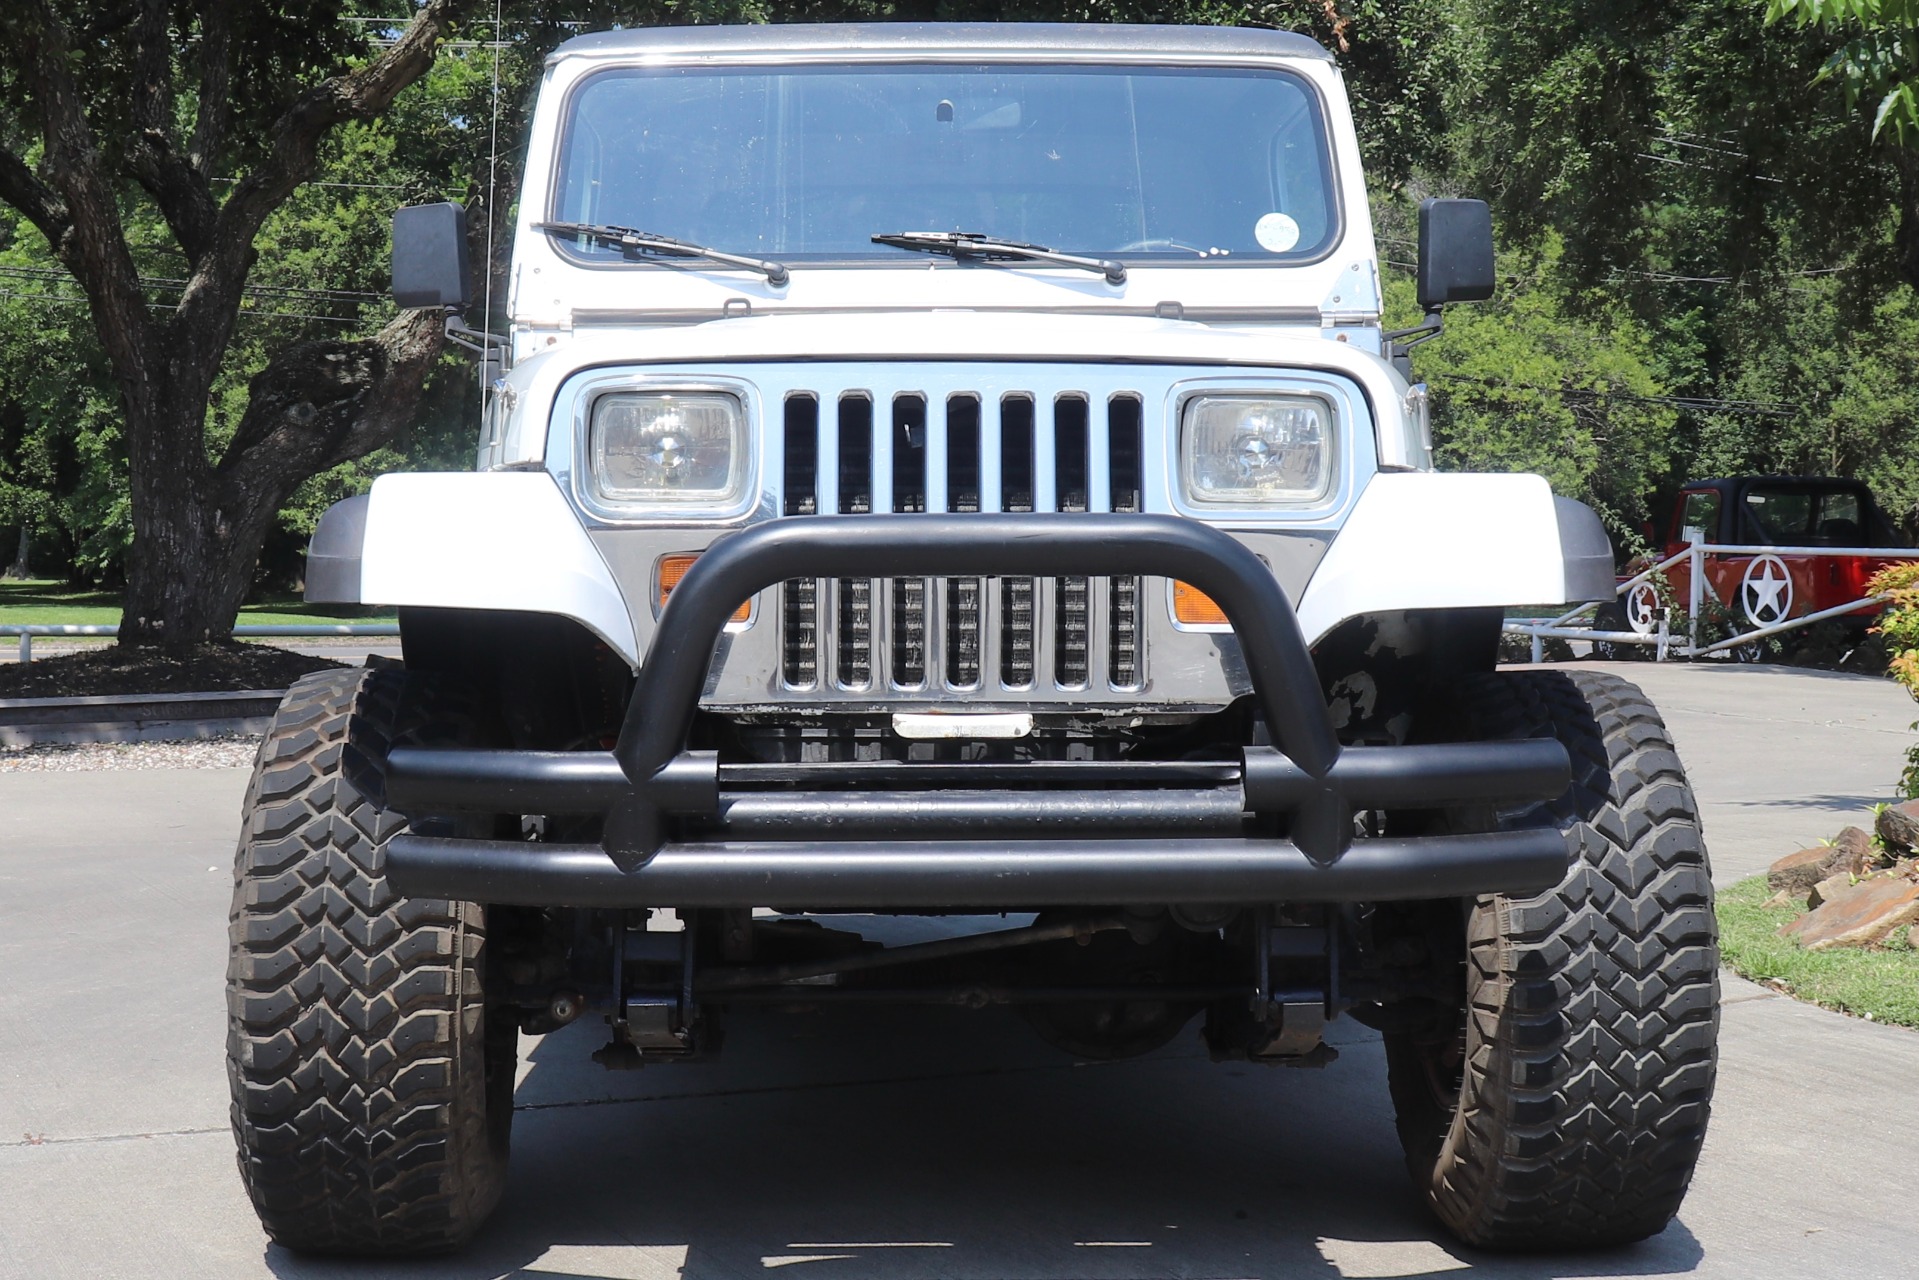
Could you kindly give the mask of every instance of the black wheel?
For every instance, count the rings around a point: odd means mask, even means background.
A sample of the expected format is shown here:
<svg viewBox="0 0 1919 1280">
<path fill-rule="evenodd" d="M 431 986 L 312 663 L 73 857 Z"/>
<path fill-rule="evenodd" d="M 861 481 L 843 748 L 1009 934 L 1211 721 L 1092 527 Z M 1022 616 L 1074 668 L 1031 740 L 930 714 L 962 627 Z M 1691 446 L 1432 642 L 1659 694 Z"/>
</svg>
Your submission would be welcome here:
<svg viewBox="0 0 1919 1280">
<path fill-rule="evenodd" d="M 1600 639 L 1591 641 L 1592 657 L 1604 661 L 1640 661 L 1650 656 L 1648 646 Z M 1599 606 L 1594 615 L 1594 631 L 1625 632 L 1631 630 L 1624 609 L 1616 602 Z"/>
<path fill-rule="evenodd" d="M 1755 664 L 1777 662 L 1787 655 L 1787 645 L 1783 634 L 1776 634 L 1736 645 L 1728 651 L 1734 660 L 1741 664 Z M 1740 627 L 1742 633 L 1746 628 Z"/>
<path fill-rule="evenodd" d="M 384 756 L 392 743 L 475 744 L 491 741 L 473 704 L 449 685 L 388 668 L 311 674 L 291 686 L 262 745 L 246 798 L 230 924 L 228 1068 L 239 1169 L 262 1222 L 276 1243 L 300 1251 L 387 1254 L 434 1252 L 458 1247 L 474 1232 L 499 1198 L 506 1166 L 517 1031 L 510 1019 L 488 1017 L 486 913 L 478 904 L 398 897 L 383 879 L 383 846 L 406 822 L 382 806 Z"/>
<path fill-rule="evenodd" d="M 1622 1244 L 1656 1234 L 1669 1223 L 1685 1194 L 1706 1130 L 1716 1066 L 1718 959 L 1712 888 L 1693 797 L 1663 722 L 1636 687 L 1608 673 L 1523 673 L 1474 676 L 1463 689 L 1462 728 L 1476 738 L 1557 736 L 1573 759 L 1574 781 L 1561 799 L 1520 813 L 1453 817 L 1470 829 L 1551 823 L 1564 831 L 1574 863 L 1558 887 L 1534 896 L 1489 895 L 1460 905 L 1465 1004 L 1456 1023 L 1387 1036 L 1389 1079 L 1409 1168 L 1420 1192 L 1451 1231 L 1470 1245 L 1502 1249 L 1561 1249 Z"/>
</svg>

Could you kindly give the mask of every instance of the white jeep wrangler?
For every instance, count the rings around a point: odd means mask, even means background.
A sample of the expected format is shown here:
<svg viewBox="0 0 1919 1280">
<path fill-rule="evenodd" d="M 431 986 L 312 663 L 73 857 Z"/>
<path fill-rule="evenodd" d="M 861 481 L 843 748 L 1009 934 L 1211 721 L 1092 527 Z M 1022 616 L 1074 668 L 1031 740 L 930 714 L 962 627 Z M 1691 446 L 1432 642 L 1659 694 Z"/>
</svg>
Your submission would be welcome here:
<svg viewBox="0 0 1919 1280">
<path fill-rule="evenodd" d="M 1707 860 L 1686 779 L 1655 710 L 1609 675 L 1495 671 L 1502 609 L 1611 598 L 1611 549 L 1596 517 L 1534 476 L 1436 474 L 1405 347 L 1437 329 L 1441 305 L 1490 295 L 1493 245 L 1484 204 L 1434 200 L 1421 209 L 1419 330 L 1382 333 L 1378 259 L 1347 96 L 1330 55 L 1305 37 L 1252 29 L 1005 25 L 689 28 L 582 36 L 552 55 L 533 124 L 510 277 L 510 333 L 487 349 L 490 392 L 473 473 L 392 475 L 327 514 L 311 546 L 308 599 L 398 607 L 405 661 L 301 680 L 268 733 L 247 799 L 231 927 L 230 1061 L 240 1168 L 269 1234 L 292 1249 L 399 1253 L 457 1246 L 484 1220 L 503 1186 L 518 1034 L 604 1024 L 609 1067 L 703 1057 L 734 1009 L 896 1001 L 1015 1006 L 1047 1041 L 1086 1058 L 1150 1052 L 1195 1022 L 1215 1058 L 1322 1066 L 1326 1023 L 1345 1014 L 1381 1031 L 1412 1177 L 1449 1229 L 1483 1247 L 1615 1244 L 1661 1231 L 1682 1200 L 1706 1127 L 1715 1063 L 1717 956 Z M 425 205 L 395 219 L 396 295 L 408 307 L 467 304 L 459 209 Z M 859 935 L 852 915 L 948 916 L 938 941 Z"/>
</svg>

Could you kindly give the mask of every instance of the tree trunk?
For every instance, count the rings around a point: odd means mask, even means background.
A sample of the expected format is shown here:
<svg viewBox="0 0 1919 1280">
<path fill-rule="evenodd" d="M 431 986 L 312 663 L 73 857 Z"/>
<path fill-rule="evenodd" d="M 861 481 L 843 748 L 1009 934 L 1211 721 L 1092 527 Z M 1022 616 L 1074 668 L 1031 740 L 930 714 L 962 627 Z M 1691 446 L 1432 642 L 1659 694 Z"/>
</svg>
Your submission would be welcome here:
<svg viewBox="0 0 1919 1280">
<path fill-rule="evenodd" d="M 371 339 L 307 341 L 281 352 L 251 382 L 247 409 L 218 468 L 169 467 L 168 439 L 177 439 L 178 425 L 128 420 L 128 441 L 135 531 L 119 642 L 174 651 L 227 638 L 251 587 L 259 553 L 281 509 L 306 478 L 391 442 L 414 416 L 428 375 L 443 349 L 442 318 L 432 311 L 404 312 Z M 183 406 L 163 406 L 186 417 L 204 413 L 204 395 Z"/>
<path fill-rule="evenodd" d="M 1 577 L 23 580 L 30 576 L 29 558 L 31 526 L 23 520 L 19 530 L 16 555 L 13 562 Z"/>
<path fill-rule="evenodd" d="M 131 647 L 156 647 L 176 652 L 226 637 L 239 602 L 221 578 L 223 521 L 217 509 L 208 467 L 181 466 L 176 442 L 184 431 L 180 420 L 204 410 L 203 402 L 184 407 L 163 390 L 153 398 L 151 416 L 130 412 L 126 426 L 133 536 L 127 559 L 127 582 L 118 642 Z"/>
<path fill-rule="evenodd" d="M 255 401 L 216 468 L 207 457 L 206 412 L 256 258 L 255 240 L 270 216 L 319 170 L 324 139 L 342 123 L 373 119 L 430 69 L 449 24 L 477 5 L 474 0 L 424 0 L 398 37 L 347 70 L 288 93 L 270 130 L 248 140 L 252 166 L 215 194 L 212 185 L 225 138 L 235 48 L 228 4 L 177 5 L 161 0 L 126 6 L 101 28 L 70 30 L 54 0 L 5 0 L 0 5 L 0 80 L 9 90 L 0 125 L 0 199 L 30 219 L 85 293 L 96 332 L 122 392 L 134 529 L 120 643 L 176 651 L 226 638 L 251 582 L 255 562 L 275 512 L 302 480 L 390 440 L 416 405 L 426 371 L 439 352 L 438 317 L 405 314 L 368 342 L 309 343 L 280 354 L 254 382 Z M 161 213 L 188 267 L 177 305 L 157 321 L 120 215 L 130 184 L 140 187 Z M 195 29 L 200 80 L 190 143 L 181 133 L 173 40 Z M 133 69 L 129 83 L 107 91 L 118 136 L 103 144 L 95 126 L 101 65 Z M 23 141 L 39 147 L 35 165 L 24 159 Z M 330 13 L 319 13 L 316 30 L 338 25 Z"/>
</svg>

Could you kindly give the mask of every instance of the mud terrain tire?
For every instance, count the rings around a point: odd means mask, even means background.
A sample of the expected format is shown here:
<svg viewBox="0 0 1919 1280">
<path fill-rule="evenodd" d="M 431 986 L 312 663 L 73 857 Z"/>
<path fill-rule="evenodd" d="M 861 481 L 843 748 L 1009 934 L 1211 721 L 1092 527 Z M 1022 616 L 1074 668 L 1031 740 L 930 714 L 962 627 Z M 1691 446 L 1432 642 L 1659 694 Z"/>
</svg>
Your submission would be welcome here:
<svg viewBox="0 0 1919 1280">
<path fill-rule="evenodd" d="M 453 687 L 395 669 L 355 670 L 311 674 L 291 686 L 261 747 L 245 802 L 230 922 L 228 1065 L 239 1169 L 267 1233 L 281 1246 L 311 1253 L 413 1254 L 456 1248 L 474 1232 L 499 1198 L 506 1165 L 516 1031 L 507 1018 L 487 1018 L 485 912 L 477 904 L 398 897 L 382 876 L 384 846 L 407 822 L 384 808 L 383 764 L 389 746 L 400 743 L 473 745 L 487 740 L 474 705 Z"/>
<path fill-rule="evenodd" d="M 1617 1245 L 1654 1235 L 1668 1224 L 1684 1197 L 1706 1130 L 1716 1067 L 1719 963 L 1711 881 L 1694 800 L 1664 725 L 1637 687 L 1607 673 L 1526 673 L 1475 676 L 1462 691 L 1461 726 L 1477 739 L 1557 736 L 1573 758 L 1573 786 L 1558 800 L 1520 813 L 1478 816 L 1503 826 L 1558 825 L 1574 859 L 1562 884 L 1538 896 L 1481 896 L 1465 909 L 1465 1010 L 1458 1026 L 1423 1036 L 1404 1033 L 1387 1036 L 1389 1078 L 1410 1170 L 1418 1189 L 1447 1227 L 1468 1244 L 1493 1249 L 1567 1249 Z"/>
</svg>

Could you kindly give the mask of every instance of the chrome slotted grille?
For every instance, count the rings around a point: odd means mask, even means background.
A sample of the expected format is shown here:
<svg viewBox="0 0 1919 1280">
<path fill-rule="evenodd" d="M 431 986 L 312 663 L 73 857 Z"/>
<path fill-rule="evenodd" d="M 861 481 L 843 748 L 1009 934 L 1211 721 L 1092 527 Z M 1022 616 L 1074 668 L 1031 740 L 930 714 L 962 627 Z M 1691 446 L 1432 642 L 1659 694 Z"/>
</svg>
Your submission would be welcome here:
<svg viewBox="0 0 1919 1280">
<path fill-rule="evenodd" d="M 925 389 L 819 387 L 791 390 L 783 396 L 782 514 L 893 512 L 1125 512 L 1143 509 L 1144 396 L 1133 390 L 958 385 Z M 788 689 L 834 688 L 850 692 L 1138 689 L 1146 684 L 1139 578 L 1014 577 L 853 579 L 787 582 L 781 590 L 782 681 Z"/>
</svg>

